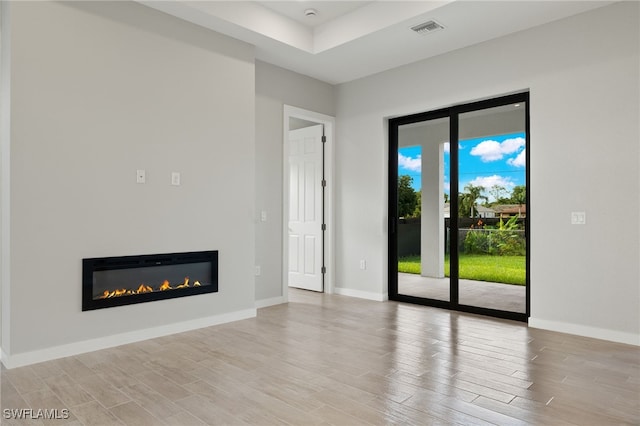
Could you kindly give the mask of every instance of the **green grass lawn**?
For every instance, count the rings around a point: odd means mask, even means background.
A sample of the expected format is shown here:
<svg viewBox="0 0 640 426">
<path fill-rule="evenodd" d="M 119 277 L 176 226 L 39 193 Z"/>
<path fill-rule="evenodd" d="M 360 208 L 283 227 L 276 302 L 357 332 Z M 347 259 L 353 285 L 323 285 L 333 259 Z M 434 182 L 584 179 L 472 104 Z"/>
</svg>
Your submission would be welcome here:
<svg viewBox="0 0 640 426">
<path fill-rule="evenodd" d="M 459 279 L 465 279 L 521 285 L 525 285 L 525 275 L 526 269 L 525 260 L 525 256 L 499 256 L 477 255 L 461 255 L 459 259 Z M 398 264 L 398 272 L 420 274 L 420 255 L 400 258 Z M 445 275 L 449 278 L 450 268 L 449 257 L 445 256 Z"/>
</svg>

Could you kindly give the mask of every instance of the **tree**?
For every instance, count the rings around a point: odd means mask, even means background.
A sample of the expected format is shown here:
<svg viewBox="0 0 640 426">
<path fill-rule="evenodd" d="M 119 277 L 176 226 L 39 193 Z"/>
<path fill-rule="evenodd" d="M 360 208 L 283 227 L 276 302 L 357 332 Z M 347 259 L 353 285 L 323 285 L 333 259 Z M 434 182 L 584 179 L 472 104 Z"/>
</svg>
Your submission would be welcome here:
<svg viewBox="0 0 640 426">
<path fill-rule="evenodd" d="M 519 205 L 519 214 L 521 214 L 521 209 L 522 205 L 526 203 L 527 197 L 526 190 L 526 186 L 520 185 L 516 186 L 515 186 L 512 192 L 511 199 L 512 202 Z"/>
<path fill-rule="evenodd" d="M 422 203 L 421 198 L 421 191 L 416 191 L 416 205 L 412 215 L 414 217 L 420 217 L 421 215 L 421 207 Z"/>
<path fill-rule="evenodd" d="M 450 198 L 449 194 L 445 193 L 444 194 L 444 201 L 445 203 L 449 203 L 450 202 Z"/>
<path fill-rule="evenodd" d="M 410 217 L 415 212 L 418 197 L 411 185 L 413 178 L 408 175 L 401 175 L 398 179 L 398 213 L 399 217 Z"/>
<path fill-rule="evenodd" d="M 459 193 L 458 198 L 458 215 L 460 218 L 469 216 L 471 209 L 470 199 L 467 193 Z"/>
<path fill-rule="evenodd" d="M 489 193 L 493 198 L 495 203 L 500 204 L 504 204 L 506 199 L 505 197 L 508 193 L 505 187 L 496 184 L 492 186 L 490 190 L 488 191 Z"/>
<path fill-rule="evenodd" d="M 460 194 L 459 195 L 459 205 L 458 211 L 459 217 L 467 217 L 468 214 L 470 218 L 471 217 L 476 217 L 477 213 L 477 209 L 475 207 L 478 199 L 482 199 L 487 200 L 487 197 L 483 195 L 484 187 L 480 186 L 475 186 L 471 184 L 467 184 L 464 188 L 465 192 Z"/>
</svg>

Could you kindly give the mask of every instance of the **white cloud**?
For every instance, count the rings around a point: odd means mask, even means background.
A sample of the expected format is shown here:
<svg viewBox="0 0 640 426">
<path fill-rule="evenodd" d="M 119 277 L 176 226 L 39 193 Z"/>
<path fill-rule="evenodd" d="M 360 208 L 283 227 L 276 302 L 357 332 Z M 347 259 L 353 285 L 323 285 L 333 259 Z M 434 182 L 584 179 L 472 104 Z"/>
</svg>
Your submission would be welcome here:
<svg viewBox="0 0 640 426">
<path fill-rule="evenodd" d="M 526 148 L 519 153 L 517 157 L 508 159 L 507 164 L 517 167 L 525 167 L 526 163 Z"/>
<path fill-rule="evenodd" d="M 442 145 L 444 145 L 444 153 L 450 153 L 450 143 L 448 142 L 446 142 Z"/>
<path fill-rule="evenodd" d="M 525 139 L 520 137 L 503 140 L 501 143 L 493 140 L 486 140 L 479 143 L 479 144 L 472 148 L 470 155 L 479 156 L 483 162 L 490 162 L 500 160 L 506 155 L 515 153 L 516 152 L 525 145 Z"/>
<path fill-rule="evenodd" d="M 501 186 L 510 191 L 515 187 L 515 183 L 509 178 L 497 175 L 487 176 L 477 177 L 469 182 L 468 183 L 474 186 L 480 186 L 488 190 L 492 188 L 495 185 Z"/>
<path fill-rule="evenodd" d="M 421 172 L 421 165 L 422 163 L 420 154 L 416 158 L 404 156 L 399 153 L 398 156 L 398 163 L 399 167 L 401 167 L 411 171 L 417 172 Z"/>
<path fill-rule="evenodd" d="M 500 143 L 496 141 L 490 140 L 485 140 L 471 149 L 471 155 L 480 156 L 483 162 L 487 162 L 499 160 L 503 158 L 503 154 L 501 151 Z"/>
<path fill-rule="evenodd" d="M 519 137 L 517 138 L 507 139 L 502 142 L 501 145 L 504 154 L 509 154 L 517 152 L 520 148 L 525 146 L 526 142 L 524 138 Z"/>
</svg>

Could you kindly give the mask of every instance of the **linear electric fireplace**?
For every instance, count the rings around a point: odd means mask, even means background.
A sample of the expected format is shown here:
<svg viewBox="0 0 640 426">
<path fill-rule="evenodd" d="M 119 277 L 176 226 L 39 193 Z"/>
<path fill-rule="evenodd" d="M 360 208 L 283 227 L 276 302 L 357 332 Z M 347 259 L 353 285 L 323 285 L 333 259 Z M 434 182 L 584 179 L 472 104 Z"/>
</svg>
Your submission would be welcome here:
<svg viewBox="0 0 640 426">
<path fill-rule="evenodd" d="M 83 259 L 82 311 L 195 295 L 218 291 L 218 251 L 213 251 L 194 252 L 148 255 Z"/>
</svg>

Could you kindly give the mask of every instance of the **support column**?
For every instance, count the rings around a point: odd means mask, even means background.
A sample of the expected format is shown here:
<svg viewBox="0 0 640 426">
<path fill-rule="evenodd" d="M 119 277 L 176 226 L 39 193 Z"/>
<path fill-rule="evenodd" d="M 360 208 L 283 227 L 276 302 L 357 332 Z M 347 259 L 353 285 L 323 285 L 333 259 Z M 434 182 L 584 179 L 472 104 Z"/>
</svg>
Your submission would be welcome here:
<svg viewBox="0 0 640 426">
<path fill-rule="evenodd" d="M 421 197 L 421 275 L 427 277 L 444 278 L 444 201 L 443 197 L 444 191 L 444 143 L 431 142 L 427 141 L 422 143 Z"/>
</svg>

